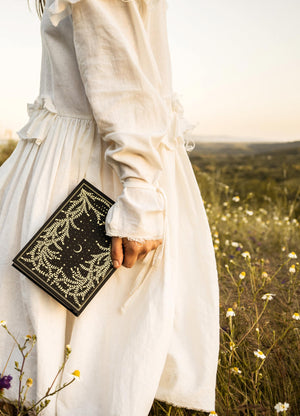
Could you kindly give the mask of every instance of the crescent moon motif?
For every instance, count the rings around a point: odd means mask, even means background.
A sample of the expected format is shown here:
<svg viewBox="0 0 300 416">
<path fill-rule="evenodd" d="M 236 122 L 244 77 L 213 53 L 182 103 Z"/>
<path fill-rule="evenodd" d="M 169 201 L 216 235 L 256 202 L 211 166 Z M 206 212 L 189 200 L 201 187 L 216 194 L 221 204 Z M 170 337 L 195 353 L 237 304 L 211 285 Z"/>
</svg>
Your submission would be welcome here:
<svg viewBox="0 0 300 416">
<path fill-rule="evenodd" d="M 80 253 L 82 251 L 82 247 L 79 243 L 79 249 L 77 250 L 74 249 L 73 251 L 76 253 Z"/>
</svg>

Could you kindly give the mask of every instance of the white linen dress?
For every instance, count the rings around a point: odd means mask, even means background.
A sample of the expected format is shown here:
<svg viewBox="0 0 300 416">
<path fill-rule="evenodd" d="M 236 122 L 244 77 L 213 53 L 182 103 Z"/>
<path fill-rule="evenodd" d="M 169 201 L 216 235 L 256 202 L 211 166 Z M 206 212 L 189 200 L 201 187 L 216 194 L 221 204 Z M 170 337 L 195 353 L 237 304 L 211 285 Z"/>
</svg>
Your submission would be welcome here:
<svg viewBox="0 0 300 416">
<path fill-rule="evenodd" d="M 216 374 L 219 347 L 218 290 L 216 263 L 210 230 L 202 199 L 185 148 L 182 106 L 173 92 L 166 24 L 166 0 L 48 0 L 41 23 L 42 55 L 40 90 L 34 104 L 28 104 L 29 122 L 18 132 L 20 139 L 14 152 L 0 169 L 0 317 L 18 337 L 35 332 L 38 341 L 25 370 L 25 377 L 32 377 L 34 381 L 29 398 L 39 398 L 47 389 L 63 359 L 65 344 L 71 344 L 72 352 L 64 374 L 64 380 L 75 368 L 81 371 L 81 380 L 52 398 L 49 406 L 43 414 L 49 416 L 148 416 L 154 397 L 181 407 L 210 411 L 214 409 Z M 106 218 L 107 235 L 127 237 L 137 240 L 163 238 L 163 245 L 130 268 L 118 269 L 81 315 L 77 318 L 11 266 L 11 260 L 83 177 L 116 201 Z M 11 348 L 11 342 L 3 330 L 0 334 L 0 361 L 5 362 Z M 14 375 L 13 386 L 8 392 L 13 397 L 16 393 L 17 385 L 13 362 L 19 358 L 16 348 L 5 374 Z"/>
</svg>

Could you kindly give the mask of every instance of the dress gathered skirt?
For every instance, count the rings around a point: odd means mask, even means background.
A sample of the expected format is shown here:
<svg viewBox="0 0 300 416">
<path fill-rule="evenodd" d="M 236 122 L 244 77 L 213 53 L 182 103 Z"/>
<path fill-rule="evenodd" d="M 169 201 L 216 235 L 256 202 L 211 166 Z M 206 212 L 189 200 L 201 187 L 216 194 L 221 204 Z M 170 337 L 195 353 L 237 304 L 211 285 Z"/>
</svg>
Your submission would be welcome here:
<svg viewBox="0 0 300 416">
<path fill-rule="evenodd" d="M 136 26 L 136 33 L 143 39 L 137 19 L 150 31 L 154 45 L 156 39 L 151 27 L 159 24 L 159 19 L 154 19 L 157 7 L 165 7 L 164 1 L 142 2 L 111 1 L 110 7 L 105 0 L 46 1 L 46 7 L 41 25 L 43 46 L 40 93 L 35 102 L 28 105 L 29 122 L 18 132 L 20 139 L 13 153 L 0 168 L 0 320 L 5 320 L 9 328 L 19 339 L 28 334 L 36 334 L 37 342 L 25 367 L 25 377 L 33 378 L 33 385 L 28 394 L 28 400 L 39 399 L 45 393 L 63 360 L 65 345 L 70 343 L 72 351 L 61 380 L 70 381 L 73 370 L 80 369 L 80 380 L 55 395 L 42 415 L 51 416 L 147 416 L 155 398 L 177 406 L 208 411 L 214 410 L 216 375 L 219 348 L 218 291 L 216 262 L 209 225 L 200 192 L 185 147 L 180 121 L 179 102 L 169 95 L 168 131 L 156 142 L 152 140 L 151 145 L 159 155 L 160 173 L 153 183 L 164 195 L 163 230 L 163 244 L 158 248 L 159 260 L 152 262 L 156 252 L 152 251 L 130 268 L 122 267 L 116 271 L 78 318 L 73 315 L 23 275 L 12 267 L 12 259 L 29 240 L 80 181 L 83 177 L 115 201 L 123 192 L 124 180 L 113 166 L 123 164 L 122 157 L 139 162 L 139 157 L 132 158 L 126 154 L 131 148 L 127 142 L 113 139 L 115 132 L 124 133 L 124 125 L 113 130 L 106 131 L 108 110 L 98 113 L 90 94 L 92 90 L 90 74 L 79 64 L 84 61 L 79 47 L 81 38 L 88 35 L 80 25 L 90 4 L 91 11 L 104 12 L 103 25 L 114 25 L 109 8 L 116 8 L 114 18 L 122 19 L 127 13 Z M 16 397 L 18 384 L 13 362 L 21 360 L 15 348 L 5 373 L 13 376 L 9 397 Z M 12 342 L 3 330 L 0 336 L 0 354 L 2 367 L 11 350 Z M 116 142 L 123 150 L 117 158 Z M 96 98 L 100 101 L 108 99 L 104 93 Z M 126 134 L 130 143 L 133 128 L 131 119 L 130 135 Z M 99 114 L 105 115 L 105 123 L 99 122 Z M 160 56 L 157 50 L 152 56 Z M 52 64 L 60 60 L 60 66 Z"/>
</svg>

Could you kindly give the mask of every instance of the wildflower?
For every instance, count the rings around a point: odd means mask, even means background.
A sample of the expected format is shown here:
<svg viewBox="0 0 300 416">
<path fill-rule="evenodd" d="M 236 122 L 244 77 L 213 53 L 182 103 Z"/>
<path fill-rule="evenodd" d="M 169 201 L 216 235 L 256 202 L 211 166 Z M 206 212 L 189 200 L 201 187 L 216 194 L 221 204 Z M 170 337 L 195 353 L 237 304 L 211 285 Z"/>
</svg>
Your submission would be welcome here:
<svg viewBox="0 0 300 416">
<path fill-rule="evenodd" d="M 254 355 L 259 358 L 263 360 L 263 359 L 267 358 L 266 357 L 263 352 L 258 349 L 255 351 L 254 350 Z"/>
<path fill-rule="evenodd" d="M 288 257 L 294 259 L 298 258 L 297 257 L 296 253 L 294 252 L 292 252 L 288 254 Z"/>
<path fill-rule="evenodd" d="M 70 354 L 72 350 L 70 344 L 67 344 L 65 348 L 66 349 L 66 353 Z"/>
<path fill-rule="evenodd" d="M 290 273 L 294 274 L 296 271 L 295 265 L 294 264 L 290 266 L 289 271 Z"/>
<path fill-rule="evenodd" d="M 256 327 L 256 332 L 260 333 L 259 332 L 259 327 Z"/>
<path fill-rule="evenodd" d="M 275 294 L 267 293 L 263 295 L 262 298 L 263 300 L 267 300 L 269 301 L 273 300 L 273 297 L 276 296 Z"/>
<path fill-rule="evenodd" d="M 239 202 L 240 201 L 240 197 L 239 196 L 235 196 L 231 199 L 235 202 Z"/>
<path fill-rule="evenodd" d="M 241 369 L 240 371 L 238 367 L 234 367 L 230 370 L 235 374 L 241 374 L 242 373 Z"/>
<path fill-rule="evenodd" d="M 234 242 L 234 241 L 230 244 L 234 247 L 239 247 L 239 243 L 238 242 Z"/>
<path fill-rule="evenodd" d="M 30 335 L 26 335 L 25 338 L 25 340 L 29 341 L 32 340 L 32 336 Z"/>
<path fill-rule="evenodd" d="M 26 382 L 26 386 L 29 388 L 32 387 L 33 383 L 33 382 L 32 378 L 28 378 Z"/>
<path fill-rule="evenodd" d="M 79 370 L 75 370 L 72 374 L 73 375 L 75 379 L 79 380 L 80 378 L 80 371 Z"/>
<path fill-rule="evenodd" d="M 247 215 L 252 216 L 253 215 L 253 211 L 249 210 L 247 210 L 245 211 Z"/>
<path fill-rule="evenodd" d="M 285 411 L 289 408 L 289 403 L 285 402 L 282 406 L 284 412 Z"/>
<path fill-rule="evenodd" d="M 223 215 L 221 218 L 222 221 L 227 221 L 227 217 Z"/>
<path fill-rule="evenodd" d="M 261 274 L 262 278 L 267 278 L 268 277 L 268 273 L 266 272 L 262 272 L 262 276 Z"/>
<path fill-rule="evenodd" d="M 215 236 L 213 237 L 219 237 L 219 235 L 218 231 L 215 231 L 213 235 Z"/>
<path fill-rule="evenodd" d="M 296 320 L 300 320 L 300 316 L 298 312 L 295 312 L 292 317 L 292 319 Z"/>
<path fill-rule="evenodd" d="M 0 322 L 0 326 L 5 327 L 6 327 L 6 321 L 2 320 Z"/>
<path fill-rule="evenodd" d="M 228 308 L 227 312 L 226 313 L 226 317 L 235 316 L 235 313 L 232 308 Z"/>
<path fill-rule="evenodd" d="M 10 375 L 6 376 L 0 377 L 0 392 L 3 389 L 9 389 L 11 387 L 11 383 L 12 377 L 13 376 Z"/>
<path fill-rule="evenodd" d="M 214 243 L 215 241 L 215 244 L 219 245 L 217 244 L 220 244 L 220 240 L 219 239 L 215 239 Z"/>
<path fill-rule="evenodd" d="M 214 244 L 214 248 L 216 252 L 219 248 L 218 245 Z"/>
<path fill-rule="evenodd" d="M 228 239 L 225 240 L 225 245 L 228 246 L 229 246 L 230 243 Z"/>
<path fill-rule="evenodd" d="M 289 403 L 285 402 L 285 403 L 278 402 L 274 407 L 277 413 L 286 411 L 289 407 Z"/>
<path fill-rule="evenodd" d="M 224 202 L 223 205 L 225 207 L 229 206 L 228 205 L 228 202 Z"/>
<path fill-rule="evenodd" d="M 250 260 L 251 256 L 250 253 L 247 251 L 244 252 L 240 254 L 245 258 L 249 258 Z"/>
<path fill-rule="evenodd" d="M 209 416 L 218 416 L 216 412 L 215 411 L 211 411 L 209 414 Z"/>
<path fill-rule="evenodd" d="M 230 350 L 233 350 L 235 347 L 235 343 L 232 341 L 230 341 L 229 346 L 230 346 Z"/>
<path fill-rule="evenodd" d="M 284 245 L 281 249 L 283 252 L 286 251 L 286 247 Z"/>
<path fill-rule="evenodd" d="M 246 274 L 245 270 L 244 272 L 243 270 L 239 275 L 239 279 L 243 280 L 245 278 Z"/>
</svg>

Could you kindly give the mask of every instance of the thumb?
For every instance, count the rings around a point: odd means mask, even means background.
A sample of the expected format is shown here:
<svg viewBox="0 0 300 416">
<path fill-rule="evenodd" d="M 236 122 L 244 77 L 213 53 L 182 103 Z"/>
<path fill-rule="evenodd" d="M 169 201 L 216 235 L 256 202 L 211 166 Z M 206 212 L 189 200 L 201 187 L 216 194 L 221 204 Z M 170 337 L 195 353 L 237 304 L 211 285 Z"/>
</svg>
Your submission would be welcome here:
<svg viewBox="0 0 300 416">
<path fill-rule="evenodd" d="M 118 268 L 122 265 L 123 261 L 123 253 L 122 238 L 118 237 L 112 237 L 111 256 L 114 268 Z"/>
</svg>

